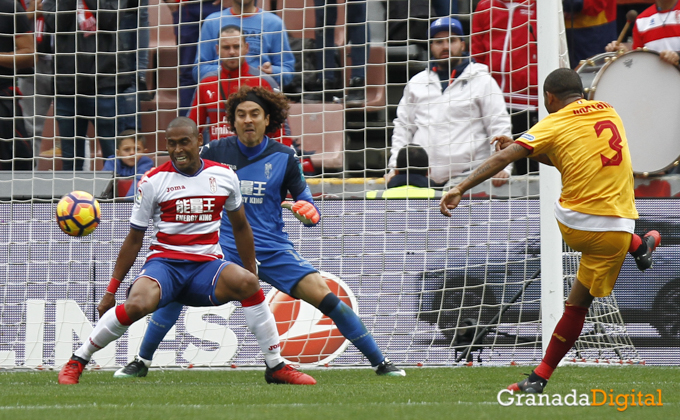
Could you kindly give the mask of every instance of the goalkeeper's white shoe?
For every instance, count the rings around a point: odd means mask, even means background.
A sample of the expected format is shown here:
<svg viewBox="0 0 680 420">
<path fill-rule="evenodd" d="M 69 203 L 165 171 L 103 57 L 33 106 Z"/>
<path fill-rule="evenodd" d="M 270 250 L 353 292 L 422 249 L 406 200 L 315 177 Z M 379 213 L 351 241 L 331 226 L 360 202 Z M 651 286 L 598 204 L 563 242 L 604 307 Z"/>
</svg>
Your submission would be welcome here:
<svg viewBox="0 0 680 420">
<path fill-rule="evenodd" d="M 115 378 L 125 378 L 144 377 L 147 375 L 149 366 L 150 366 L 151 362 L 143 359 L 138 356 L 135 356 L 134 360 L 124 367 L 116 371 L 113 376 Z"/>
<path fill-rule="evenodd" d="M 386 358 L 385 360 L 378 365 L 374 367 L 377 375 L 382 376 L 406 376 L 405 371 L 399 368 Z"/>
</svg>

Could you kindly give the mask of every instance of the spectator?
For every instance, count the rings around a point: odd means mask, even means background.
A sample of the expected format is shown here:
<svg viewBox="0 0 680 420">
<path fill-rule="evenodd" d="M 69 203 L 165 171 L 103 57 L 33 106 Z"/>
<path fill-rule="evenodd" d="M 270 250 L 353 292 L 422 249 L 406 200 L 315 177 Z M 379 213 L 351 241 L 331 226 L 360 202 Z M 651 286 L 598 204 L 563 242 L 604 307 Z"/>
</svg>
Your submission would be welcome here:
<svg viewBox="0 0 680 420">
<path fill-rule="evenodd" d="M 602 53 L 608 42 L 617 37 L 617 9 L 616 0 L 562 0 L 565 20 L 566 36 L 571 68 L 576 68 L 580 61 Z"/>
<path fill-rule="evenodd" d="M 373 199 L 379 198 L 390 199 L 417 198 L 441 198 L 441 192 L 429 187 L 429 161 L 427 153 L 420 145 L 415 144 L 411 144 L 401 148 L 398 153 L 396 162 L 395 176 L 390 179 L 387 185 L 387 190 L 381 191 L 370 191 L 366 193 L 366 198 Z"/>
<path fill-rule="evenodd" d="M 219 66 L 219 57 L 216 47 L 221 28 L 230 25 L 240 27 L 249 46 L 247 61 L 250 67 L 273 77 L 279 85 L 284 86 L 292 82 L 295 65 L 295 59 L 291 50 L 285 27 L 281 18 L 274 14 L 263 10 L 255 6 L 255 0 L 234 0 L 233 6 L 211 15 L 203 22 L 200 38 L 198 54 L 195 61 L 198 65 L 193 68 L 194 80 L 200 81 L 209 74 L 217 71 Z"/>
<path fill-rule="evenodd" d="M 146 91 L 146 71 L 148 67 L 149 30 L 148 15 L 148 0 L 130 0 L 127 10 L 121 10 L 119 15 L 120 23 L 119 40 L 120 38 L 118 57 L 132 64 L 130 76 L 132 83 L 119 93 L 117 105 L 118 113 L 118 124 L 117 131 L 121 132 L 130 129 L 137 130 L 141 127 L 140 102 L 153 99 L 150 93 Z"/>
<path fill-rule="evenodd" d="M 365 103 L 365 64 L 370 52 L 370 32 L 366 22 L 367 17 L 366 0 L 347 0 L 346 17 L 346 26 L 347 36 L 351 45 L 351 75 L 348 92 L 345 103 L 350 107 L 362 107 Z M 338 64 L 335 59 L 336 52 L 335 39 L 335 27 L 337 20 L 337 0 L 315 0 L 316 34 L 317 64 L 319 68 L 324 69 L 322 76 L 324 91 L 335 92 L 344 85 L 344 80 L 338 80 Z"/>
<path fill-rule="evenodd" d="M 179 55 L 180 73 L 179 77 L 180 87 L 179 92 L 180 108 L 185 109 L 190 106 L 196 83 L 194 71 L 198 43 L 201 32 L 201 22 L 214 13 L 219 13 L 223 6 L 213 0 L 195 0 L 191 1 L 175 0 L 162 0 L 169 5 L 172 14 L 175 32 L 179 46 Z M 216 30 L 215 37 L 219 36 Z M 234 0 L 235 4 L 240 0 Z"/>
<path fill-rule="evenodd" d="M 458 14 L 459 5 L 458 4 L 458 0 L 432 0 L 431 2 L 434 9 L 437 17 L 444 17 L 452 15 Z"/>
<path fill-rule="evenodd" d="M 137 47 L 136 65 L 137 71 L 137 91 L 142 93 L 138 94 L 139 101 L 145 101 L 153 99 L 152 93 L 147 92 L 146 73 L 149 67 L 149 47 L 150 41 L 149 18 L 149 0 L 139 0 L 138 14 L 137 35 L 136 39 Z"/>
<path fill-rule="evenodd" d="M 472 17 L 471 54 L 478 62 L 487 65 L 492 75 L 502 89 L 511 116 L 513 137 L 517 137 L 526 131 L 538 121 L 538 87 L 536 21 L 536 0 L 509 1 L 493 0 L 480 0 Z M 515 170 L 518 175 L 538 171 L 538 163 L 526 160 L 521 160 L 515 163 Z"/>
<path fill-rule="evenodd" d="M 116 93 L 124 90 L 132 84 L 131 70 L 133 65 L 126 59 L 127 55 L 118 56 L 118 10 L 128 8 L 128 0 L 43 0 L 45 23 L 48 32 L 55 33 L 55 70 L 56 86 L 55 113 L 61 139 L 63 170 L 82 170 L 85 156 L 85 140 L 89 121 L 94 119 L 95 135 L 99 140 L 103 157 L 115 154 L 116 118 Z"/>
<path fill-rule="evenodd" d="M 680 3 L 676 0 L 656 0 L 655 5 L 651 6 L 638 16 L 635 22 L 633 30 L 633 49 L 644 47 L 654 51 L 658 51 L 662 60 L 676 66 L 680 63 L 680 36 L 677 35 L 680 31 Z M 615 40 L 609 43 L 606 47 L 606 51 L 628 51 L 627 47 Z"/>
<path fill-rule="evenodd" d="M 35 64 L 35 74 L 18 78 L 18 86 L 22 95 L 19 101 L 23 112 L 27 136 L 33 139 L 33 155 L 39 157 L 44 124 L 54 96 L 54 68 L 51 35 L 44 33 L 44 19 L 42 15 L 42 0 L 26 0 L 29 23 L 35 34 L 36 59 Z"/>
<path fill-rule="evenodd" d="M 19 139 L 27 137 L 22 111 L 18 101 L 20 94 L 15 88 L 15 74 L 22 69 L 31 69 L 34 65 L 34 59 L 33 38 L 30 34 L 30 28 L 25 9 L 15 0 L 0 0 L 0 170 L 30 170 L 32 166 L 32 149 L 28 141 Z"/>
<path fill-rule="evenodd" d="M 430 186 L 441 187 L 451 178 L 474 170 L 480 163 L 491 155 L 493 149 L 489 141 L 493 136 L 511 133 L 510 118 L 506 110 L 501 90 L 489 73 L 487 66 L 475 62 L 463 54 L 465 46 L 462 24 L 456 19 L 445 17 L 435 20 L 429 28 L 431 58 L 429 68 L 415 75 L 407 84 L 397 109 L 397 117 L 394 121 L 391 155 L 388 165 L 391 169 L 385 178 L 389 181 L 395 174 L 396 162 L 399 150 L 409 144 L 418 143 L 426 149 L 430 159 Z M 512 165 L 497 174 L 493 182 L 495 186 L 504 185 L 511 173 Z"/>
<path fill-rule="evenodd" d="M 228 25 L 222 28 L 219 44 L 215 46 L 221 64 L 218 71 L 207 76 L 201 81 L 193 100 L 189 116 L 202 130 L 209 121 L 210 132 L 207 141 L 216 140 L 220 138 L 234 135 L 227 121 L 225 103 L 229 96 L 239 90 L 240 86 L 261 86 L 269 90 L 278 90 L 279 86 L 271 76 L 261 73 L 256 69 L 251 68 L 246 60 L 249 48 L 246 37 L 241 35 L 241 30 L 238 26 Z M 266 134 L 271 138 L 290 146 L 292 142 L 290 138 L 290 130 L 287 123 L 275 132 Z"/>
<path fill-rule="evenodd" d="M 426 53 L 428 46 L 428 31 L 430 18 L 434 16 L 439 17 L 449 16 L 451 13 L 440 14 L 441 10 L 438 12 L 436 7 L 441 7 L 447 1 L 441 1 L 437 4 L 428 0 L 412 0 L 408 1 L 389 1 L 387 5 L 387 31 L 388 45 L 397 45 L 401 44 L 412 45 L 416 45 Z"/>
<path fill-rule="evenodd" d="M 146 138 L 142 135 L 137 135 L 134 130 L 124 130 L 116 140 L 116 151 L 115 155 L 109 156 L 109 160 L 106 161 L 103 168 L 104 171 L 113 171 L 115 177 L 135 177 L 134 182 L 129 185 L 136 185 L 146 171 L 150 170 L 154 165 L 152 160 L 147 156 L 141 155 L 147 152 L 146 143 Z M 119 196 L 123 193 L 128 197 L 134 196 L 135 188 L 129 188 L 126 192 L 119 192 Z"/>
</svg>

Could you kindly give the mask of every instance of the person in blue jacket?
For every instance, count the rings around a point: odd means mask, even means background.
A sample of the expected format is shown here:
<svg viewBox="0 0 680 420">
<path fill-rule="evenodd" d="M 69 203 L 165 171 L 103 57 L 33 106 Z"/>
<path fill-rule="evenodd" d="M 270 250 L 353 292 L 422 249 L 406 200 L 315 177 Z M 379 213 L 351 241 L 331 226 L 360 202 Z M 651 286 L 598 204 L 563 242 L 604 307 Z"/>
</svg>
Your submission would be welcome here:
<svg viewBox="0 0 680 420">
<path fill-rule="evenodd" d="M 264 11 L 255 5 L 255 0 L 234 1 L 232 7 L 211 14 L 202 23 L 198 50 L 195 65 L 192 70 L 195 81 L 200 83 L 203 78 L 219 70 L 220 60 L 216 47 L 222 27 L 232 25 L 240 27 L 249 46 L 249 50 L 246 58 L 249 66 L 273 77 L 280 86 L 285 86 L 292 82 L 295 69 L 295 58 L 291 50 L 285 26 L 281 18 L 273 13 Z"/>
<path fill-rule="evenodd" d="M 308 226 L 315 226 L 320 220 L 320 214 L 301 171 L 299 160 L 293 149 L 269 138 L 264 134 L 277 129 L 286 120 L 289 106 L 285 95 L 258 87 L 244 86 L 227 101 L 227 120 L 237 135 L 213 141 L 203 147 L 200 157 L 229 165 L 238 175 L 247 218 L 252 228 L 260 278 L 288 295 L 308 302 L 334 321 L 340 332 L 365 355 L 379 376 L 405 376 L 405 372 L 397 367 L 385 357 L 357 314 L 331 291 L 317 270 L 297 252 L 283 229 L 282 208 L 290 209 L 295 217 Z M 138 357 L 115 373 L 115 377 L 134 377 L 145 376 L 154 353 L 163 338 L 179 317 L 183 305 L 179 304 L 164 307 L 155 312 L 149 324 Z M 235 246 L 233 231 L 228 219 L 223 216 L 219 240 L 226 259 L 242 265 Z M 284 201 L 289 192 L 295 201 Z"/>
</svg>

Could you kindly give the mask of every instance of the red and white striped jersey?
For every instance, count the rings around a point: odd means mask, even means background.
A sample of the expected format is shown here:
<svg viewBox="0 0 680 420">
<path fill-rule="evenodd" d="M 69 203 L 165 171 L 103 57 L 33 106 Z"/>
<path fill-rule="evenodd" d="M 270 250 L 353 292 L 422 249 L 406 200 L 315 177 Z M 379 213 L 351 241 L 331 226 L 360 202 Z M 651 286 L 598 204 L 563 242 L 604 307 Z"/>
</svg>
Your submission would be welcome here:
<svg viewBox="0 0 680 420">
<path fill-rule="evenodd" d="M 677 52 L 680 51 L 680 2 L 676 2 L 675 6 L 671 10 L 660 12 L 655 4 L 651 6 L 639 15 L 635 22 L 633 34 L 633 49 L 643 47 L 659 52 L 668 50 Z"/>
<path fill-rule="evenodd" d="M 152 218 L 154 231 L 151 238 L 150 251 L 147 255 L 147 259 L 160 257 L 164 258 L 195 261 L 209 261 L 223 257 L 219 243 L 219 231 L 223 207 L 228 211 L 238 210 L 242 201 L 238 178 L 233 170 L 223 164 L 203 159 L 201 169 L 194 175 L 188 176 L 178 171 L 171 162 L 167 162 L 152 171 L 140 181 L 130 221 L 133 228 L 144 230 Z"/>
</svg>

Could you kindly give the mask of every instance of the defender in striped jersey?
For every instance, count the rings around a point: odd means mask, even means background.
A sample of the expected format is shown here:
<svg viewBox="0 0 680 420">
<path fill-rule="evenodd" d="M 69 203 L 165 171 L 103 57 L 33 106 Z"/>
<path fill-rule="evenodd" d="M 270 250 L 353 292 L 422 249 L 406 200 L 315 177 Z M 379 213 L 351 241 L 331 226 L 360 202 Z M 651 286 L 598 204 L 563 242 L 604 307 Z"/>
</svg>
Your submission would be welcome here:
<svg viewBox="0 0 680 420">
<path fill-rule="evenodd" d="M 248 327 L 258 340 L 268 366 L 286 367 L 280 355 L 279 337 L 274 320 L 258 281 L 252 230 L 245 215 L 237 176 L 228 166 L 200 158 L 199 149 L 202 139 L 194 122 L 188 118 L 180 117 L 170 123 L 166 131 L 167 147 L 171 160 L 152 171 L 140 181 L 131 218 L 131 229 L 124 241 L 116 261 L 111 282 L 98 307 L 100 319 L 89 337 L 62 369 L 58 379 L 60 384 L 76 384 L 93 354 L 124 334 L 130 325 L 148 314 L 173 302 L 191 306 L 217 306 L 236 299 L 241 302 Z M 130 288 L 126 302 L 115 307 L 115 292 L 133 265 L 142 246 L 149 219 L 153 219 L 153 232 L 146 262 Z M 234 242 L 243 266 L 223 260 L 223 254 L 218 242 L 223 209 L 234 230 Z M 287 366 L 288 377 L 302 384 L 315 384 L 314 379 Z"/>
</svg>

